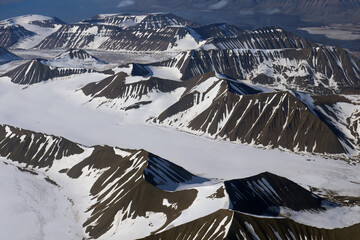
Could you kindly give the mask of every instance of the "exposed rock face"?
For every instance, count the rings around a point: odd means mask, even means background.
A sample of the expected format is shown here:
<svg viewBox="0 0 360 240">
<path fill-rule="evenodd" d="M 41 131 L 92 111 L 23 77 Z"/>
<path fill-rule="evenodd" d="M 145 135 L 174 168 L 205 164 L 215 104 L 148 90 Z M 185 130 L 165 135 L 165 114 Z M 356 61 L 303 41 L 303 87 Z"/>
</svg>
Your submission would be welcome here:
<svg viewBox="0 0 360 240">
<path fill-rule="evenodd" d="M 321 206 L 324 204 L 324 200 L 312 194 L 293 182 L 286 179 L 267 172 L 249 178 L 226 181 L 225 186 L 231 201 L 231 209 L 239 212 L 260 215 L 278 216 L 280 213 L 280 208 L 292 209 L 296 211 L 302 211 L 310 209 L 317 211 L 326 210 Z"/>
<path fill-rule="evenodd" d="M 90 169 L 100 174 L 89 190 L 89 194 L 96 200 L 94 204 L 88 207 L 87 211 L 91 212 L 91 216 L 83 225 L 91 238 L 97 238 L 103 235 L 112 228 L 116 216 L 120 214 L 122 220 L 134 221 L 138 218 L 144 217 L 148 218 L 148 213 L 158 213 L 164 216 L 165 224 L 155 225 L 154 230 L 160 230 L 180 215 L 181 211 L 189 207 L 196 197 L 197 190 L 193 189 L 171 192 L 161 190 L 158 186 L 171 185 L 171 182 L 157 182 L 159 178 L 164 178 L 163 171 L 158 171 L 157 166 L 159 167 L 163 164 L 168 167 L 168 176 L 173 182 L 178 184 L 191 179 L 195 177 L 184 169 L 174 164 L 168 162 L 143 150 L 123 150 L 105 146 L 93 146 L 91 156 L 76 162 L 70 169 L 63 169 L 59 171 L 73 179 L 86 178 L 83 173 Z M 30 168 L 51 168 L 55 161 L 59 161 L 66 157 L 80 155 L 86 148 L 65 139 L 32 132 L 8 126 L 2 125 L 0 129 L 1 155 L 15 162 L 24 163 Z M 177 207 L 170 207 L 163 204 L 163 198 Z M 151 179 L 150 183 L 145 179 Z"/>
<path fill-rule="evenodd" d="M 122 30 L 121 28 L 113 26 L 100 25 L 88 24 L 68 24 L 63 26 L 57 31 L 47 37 L 34 48 L 49 49 L 56 49 L 63 48 L 67 49 L 72 48 L 79 48 L 77 49 L 86 48 L 92 48 L 97 49 L 105 41 L 111 36 Z"/>
<path fill-rule="evenodd" d="M 256 144 L 266 146 L 281 147 L 298 151 L 302 151 L 336 153 L 342 153 L 346 151 L 334 131 L 315 114 L 302 102 L 292 94 L 288 92 L 261 93 L 249 87 L 245 88 L 239 83 L 228 80 L 209 78 L 203 77 L 185 92 L 181 98 L 152 121 L 159 123 L 172 126 L 194 132 L 199 132 L 208 134 L 213 137 L 219 137 L 233 141 L 237 141 Z M 207 84 L 207 88 L 203 89 L 204 84 Z"/>
<path fill-rule="evenodd" d="M 139 30 L 160 29 L 164 28 L 168 26 L 180 26 L 178 25 L 193 27 L 199 27 L 199 24 L 182 18 L 173 14 L 169 13 L 154 13 L 152 14 L 137 15 L 123 14 L 101 14 L 97 15 L 91 19 L 85 20 L 83 22 L 95 24 L 109 25 L 116 26 L 124 28 L 131 28 Z"/>
<path fill-rule="evenodd" d="M 152 29 L 145 30 L 139 29 L 127 29 L 123 31 L 113 35 L 100 46 L 100 49 L 113 50 L 122 50 L 141 51 L 163 51 L 170 50 L 174 48 L 178 47 L 178 41 L 190 39 L 191 45 L 185 47 L 182 50 L 190 49 L 198 44 L 198 39 L 193 35 L 192 31 L 185 27 L 179 26 L 172 27 L 170 26 L 156 30 Z"/>
<path fill-rule="evenodd" d="M 182 89 L 178 98 L 174 98 L 168 108 L 162 110 L 152 121 L 158 124 L 170 126 L 197 134 L 206 134 L 214 138 L 220 138 L 238 142 L 289 149 L 293 151 L 302 151 L 322 153 L 346 153 L 354 148 L 354 141 L 343 136 L 339 127 L 326 120 L 313 106 L 301 99 L 301 96 L 294 92 L 275 92 L 265 93 L 260 90 L 237 81 L 216 77 L 215 73 L 211 72 L 191 79 L 184 82 L 178 82 L 151 77 L 137 82 L 127 83 L 128 74 L 121 72 L 98 82 L 89 84 L 82 88 L 83 93 L 98 102 L 99 106 L 104 104 L 110 107 L 125 110 L 136 109 L 151 103 L 153 95 L 164 96 L 178 90 Z"/>
<path fill-rule="evenodd" d="M 23 27 L 19 25 L 9 25 L 1 26 L 0 24 L 0 46 L 5 48 L 9 48 L 11 47 L 20 41 L 25 38 L 31 37 L 36 35 L 36 33 L 27 30 Z"/>
<path fill-rule="evenodd" d="M 177 47 L 177 41 L 190 38 L 194 47 L 197 43 L 199 37 L 191 27 L 199 27 L 199 24 L 185 20 L 172 14 L 149 14 L 147 15 L 98 15 L 91 19 L 82 22 L 78 24 L 69 24 L 62 27 L 56 32 L 49 36 L 36 46 L 36 48 L 44 49 L 65 48 L 83 48 L 92 49 L 115 50 L 148 51 L 163 51 Z"/>
<path fill-rule="evenodd" d="M 208 40 L 207 44 L 211 44 L 215 46 L 219 49 L 274 49 L 297 48 L 303 48 L 316 47 L 317 44 L 312 43 L 305 39 L 297 36 L 295 34 L 285 31 L 280 28 L 272 27 L 258 29 L 257 30 L 238 33 L 233 35 L 234 36 L 229 35 L 221 36 Z"/>
<path fill-rule="evenodd" d="M 236 36 L 244 33 L 244 30 L 236 26 L 227 24 L 223 24 L 219 23 L 220 24 L 211 24 L 199 27 L 194 29 L 201 37 L 203 39 L 214 38 L 219 37 L 223 37 Z"/>
<path fill-rule="evenodd" d="M 223 74 L 234 79 L 247 80 L 260 84 L 276 88 L 283 88 L 320 94 L 338 93 L 350 87 L 358 87 L 360 83 L 360 61 L 352 56 L 342 49 L 334 47 L 316 47 L 312 48 L 268 50 L 235 49 L 229 50 L 212 50 L 208 51 L 200 50 L 194 50 L 182 53 L 178 56 L 172 59 L 156 64 L 155 65 L 174 67 L 178 68 L 182 74 L 183 80 L 208 72 L 213 71 Z"/>
<path fill-rule="evenodd" d="M 176 192 L 166 192 L 157 188 L 148 182 L 144 176 L 144 172 L 147 167 L 148 152 L 144 151 L 129 151 L 127 156 L 118 156 L 113 148 L 96 146 L 90 157 L 81 162 L 68 171 L 68 175 L 73 178 L 79 178 L 82 174 L 82 170 L 88 168 L 103 169 L 107 169 L 97 180 L 92 187 L 90 191 L 91 195 L 97 199 L 96 203 L 88 209 L 92 212 L 91 217 L 83 224 L 90 236 L 97 238 L 105 234 L 113 225 L 116 216 L 120 214 L 122 220 L 129 219 L 136 222 L 136 218 L 146 217 L 151 212 L 163 214 L 166 220 L 165 226 L 155 226 L 163 228 L 180 215 L 181 211 L 189 207 L 196 197 L 196 190 L 187 190 Z M 162 204 L 165 197 L 170 202 L 176 205 L 176 208 L 170 208 Z M 153 178 L 157 178 L 156 173 L 154 173 Z"/>
<path fill-rule="evenodd" d="M 62 25 L 67 24 L 60 19 L 55 17 L 50 17 L 52 18 L 45 19 L 41 19 L 29 21 L 29 24 L 36 25 L 45 28 L 55 28 L 57 24 L 58 25 Z"/>
<path fill-rule="evenodd" d="M 191 239 L 198 240 L 203 239 L 204 235 L 208 239 L 223 239 L 227 240 L 238 239 L 269 239 L 273 240 L 290 238 L 297 239 L 306 238 L 310 239 L 320 238 L 332 240 L 345 237 L 345 238 L 352 239 L 359 234 L 359 225 L 338 229 L 321 229 L 307 226 L 285 218 L 261 218 L 237 212 L 226 210 L 220 210 L 212 214 L 196 220 L 154 235 L 144 238 L 145 239 L 153 240 L 158 239 L 182 239 L 180 240 Z"/>
<path fill-rule="evenodd" d="M 113 99 L 117 98 L 122 99 L 135 98 L 140 99 L 151 92 L 158 91 L 165 93 L 170 92 L 183 85 L 182 83 L 169 80 L 160 79 L 160 78 L 151 77 L 147 80 L 131 83 L 126 83 L 126 77 L 129 77 L 125 72 L 121 72 L 113 76 L 107 78 L 97 83 L 91 83 L 83 87 L 82 90 L 86 96 L 91 96 L 94 98 L 100 97 L 104 97 L 109 99 Z"/>
<path fill-rule="evenodd" d="M 27 49 L 31 48 L 41 41 L 46 37 L 52 33 L 58 30 L 60 26 L 66 24 L 59 19 L 54 17 L 49 17 L 38 15 L 25 15 L 0 21 L 0 46 L 7 48 L 16 48 Z"/>
<path fill-rule="evenodd" d="M 69 156 L 82 153 L 83 149 L 78 145 L 60 137 L 50 136 L 4 125 L 0 125 L 0 154 L 2 157 L 6 157 L 12 160 L 20 163 L 24 163 L 28 166 L 44 168 L 45 167 L 51 167 L 54 161 Z"/>
<path fill-rule="evenodd" d="M 268 236 L 271 240 L 279 236 L 308 237 L 322 237 L 328 239 L 335 239 L 340 236 L 349 236 L 360 233 L 358 225 L 340 229 L 333 229 L 329 230 L 312 227 L 297 223 L 289 218 L 278 218 L 278 209 L 283 207 L 295 211 L 324 211 L 322 205 L 326 201 L 288 180 L 270 173 L 263 173 L 249 178 L 226 181 L 222 184 L 215 184 L 213 193 L 208 196 L 199 193 L 205 189 L 209 192 L 210 183 L 208 179 L 195 176 L 183 168 L 144 150 L 136 150 L 122 149 L 106 146 L 85 147 L 62 138 L 29 131 L 5 125 L 0 125 L 0 155 L 14 162 L 26 164 L 26 168 L 36 171 L 38 169 L 50 170 L 55 166 L 59 170 L 56 174 L 65 175 L 70 179 L 77 180 L 78 184 L 85 181 L 84 187 L 89 190 L 89 195 L 92 199 L 86 210 L 90 215 L 83 224 L 89 238 L 96 238 L 105 239 L 109 236 L 123 236 L 115 229 L 122 224 L 130 227 L 140 221 L 147 221 L 142 229 L 149 234 L 145 239 L 174 238 L 183 239 L 187 238 L 198 239 L 205 237 L 212 239 L 237 239 L 245 236 L 251 238 Z M 173 226 L 174 221 L 182 216 L 183 212 L 191 210 L 195 202 L 206 202 L 211 201 L 230 201 L 231 209 L 218 209 L 204 216 Z M 195 183 L 199 184 L 208 182 L 208 186 L 200 187 L 190 187 Z M 62 161 L 67 161 L 67 168 L 61 169 Z M 179 185 L 186 188 L 187 184 L 189 189 L 181 190 L 176 190 Z M 247 215 L 237 211 L 245 211 L 259 216 Z M 92 184 L 88 187 L 89 180 L 94 178 L 95 173 L 95 180 L 91 180 Z M 72 162 L 65 160 L 71 156 Z M 268 218 L 268 214 L 272 215 L 276 218 Z M 331 203 L 327 202 L 326 207 L 330 207 Z M 333 208 L 338 206 L 332 203 Z M 90 153 L 84 155 L 85 151 Z"/>
<path fill-rule="evenodd" d="M 3 75 L 9 77 L 13 83 L 24 85 L 30 85 L 49 80 L 54 78 L 67 76 L 75 74 L 79 74 L 93 71 L 85 69 L 77 68 L 52 68 L 44 64 L 41 59 L 34 59 L 8 72 Z"/>
</svg>

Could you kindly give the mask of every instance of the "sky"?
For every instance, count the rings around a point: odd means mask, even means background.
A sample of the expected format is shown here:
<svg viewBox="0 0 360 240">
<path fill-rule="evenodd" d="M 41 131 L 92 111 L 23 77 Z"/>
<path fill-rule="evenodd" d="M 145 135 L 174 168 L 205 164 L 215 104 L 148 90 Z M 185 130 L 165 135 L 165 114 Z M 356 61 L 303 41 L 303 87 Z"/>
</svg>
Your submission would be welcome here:
<svg viewBox="0 0 360 240">
<path fill-rule="evenodd" d="M 48 16 L 55 16 L 68 23 L 76 22 L 85 19 L 89 18 L 99 13 L 119 13 L 123 12 L 123 8 L 133 4 L 133 0 L 59 0 L 0 0 L 0 20 L 22 15 L 33 14 L 38 14 Z"/>
</svg>

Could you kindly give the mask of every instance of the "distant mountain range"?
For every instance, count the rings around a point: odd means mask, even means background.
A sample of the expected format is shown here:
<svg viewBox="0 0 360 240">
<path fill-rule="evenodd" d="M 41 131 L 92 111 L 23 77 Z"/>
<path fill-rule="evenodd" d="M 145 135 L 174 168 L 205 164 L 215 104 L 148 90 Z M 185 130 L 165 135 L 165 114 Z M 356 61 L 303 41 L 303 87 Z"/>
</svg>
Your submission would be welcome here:
<svg viewBox="0 0 360 240">
<path fill-rule="evenodd" d="M 286 0 L 282 1 L 270 0 L 221 0 L 199 1 L 194 2 L 189 0 L 181 1 L 161 1 L 163 0 L 151 1 L 137 0 L 132 4 L 122 9 L 129 11 L 143 11 L 146 9 L 149 11 L 169 11 L 170 8 L 173 11 L 188 11 L 198 15 L 205 19 L 210 20 L 210 13 L 215 13 L 215 16 L 220 19 L 232 19 L 233 23 L 237 20 L 238 25 L 242 22 L 246 24 L 245 18 L 240 15 L 250 17 L 250 22 L 254 21 L 253 16 L 259 17 L 257 24 L 261 24 L 261 21 L 278 21 L 282 18 L 275 15 L 282 16 L 283 20 L 288 19 L 284 16 L 296 16 L 303 21 L 328 23 L 351 22 L 355 23 L 359 21 L 360 0 L 350 0 L 346 1 L 338 0 Z M 227 13 L 222 16 L 216 12 Z M 236 15 L 242 19 L 236 20 Z M 273 15 L 273 20 L 270 19 Z"/>
</svg>

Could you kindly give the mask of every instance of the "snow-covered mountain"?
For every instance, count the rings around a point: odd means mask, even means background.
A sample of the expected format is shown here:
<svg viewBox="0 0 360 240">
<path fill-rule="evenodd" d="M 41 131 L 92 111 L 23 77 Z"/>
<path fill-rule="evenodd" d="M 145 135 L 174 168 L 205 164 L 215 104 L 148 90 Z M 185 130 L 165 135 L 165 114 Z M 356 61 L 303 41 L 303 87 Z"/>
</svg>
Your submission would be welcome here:
<svg viewBox="0 0 360 240">
<path fill-rule="evenodd" d="M 296 48 L 304 48 L 315 47 L 318 45 L 313 43 L 290 32 L 284 31 L 283 29 L 276 27 L 269 27 L 258 29 L 253 31 L 239 32 L 233 35 L 217 36 L 208 40 L 208 48 L 213 47 L 217 49 L 273 49 Z"/>
<path fill-rule="evenodd" d="M 10 48 L 22 48 L 26 49 L 31 48 L 35 46 L 44 39 L 51 34 L 59 29 L 65 23 L 58 19 L 59 18 L 48 17 L 40 15 L 27 15 L 8 19 L 0 21 L 0 42 L 2 47 Z"/>
<path fill-rule="evenodd" d="M 181 79 L 185 80 L 211 71 L 215 71 L 234 79 L 238 79 L 250 81 L 254 84 L 258 84 L 279 89 L 289 89 L 319 94 L 324 93 L 340 93 L 350 88 L 355 89 L 359 85 L 360 67 L 360 61 L 356 58 L 340 48 L 334 47 L 308 47 L 304 48 L 258 49 L 249 48 L 235 49 L 227 49 L 193 50 L 181 53 L 172 59 L 159 63 L 153 65 L 175 68 L 182 73 Z"/>
<path fill-rule="evenodd" d="M 215 182 L 208 179 L 195 176 L 181 167 L 144 150 L 134 150 L 103 146 L 86 147 L 62 138 L 29 131 L 1 124 L 0 131 L 0 155 L 7 158 L 6 163 L 18 166 L 35 174 L 45 174 L 48 182 L 62 188 L 70 188 L 75 182 L 80 191 L 72 191 L 73 208 L 77 213 L 78 223 L 84 227 L 83 237 L 103 239 L 133 239 L 151 236 L 151 238 L 184 236 L 199 233 L 210 220 L 217 226 L 204 229 L 201 238 L 208 236 L 208 239 L 232 239 L 232 234 L 239 233 L 245 236 L 268 235 L 264 232 L 272 230 L 273 236 L 288 234 L 299 237 L 318 237 L 333 236 L 328 239 L 349 234 L 358 234 L 359 229 L 356 225 L 340 229 L 322 229 L 297 223 L 292 218 L 298 214 L 308 214 L 325 213 L 342 208 L 337 204 L 326 201 L 287 179 L 267 172 L 252 177 L 221 182 Z M 278 216 L 289 213 L 286 218 Z M 311 220 L 306 223 L 314 224 Z"/>
<path fill-rule="evenodd" d="M 81 22 L 95 24 L 116 26 L 123 28 L 130 28 L 138 30 L 148 30 L 153 29 L 151 30 L 161 29 L 170 26 L 180 26 L 199 27 L 200 24 L 187 20 L 173 14 L 169 13 L 153 13 L 151 14 L 138 15 L 122 14 L 100 14 L 90 19 L 84 20 Z"/>
<path fill-rule="evenodd" d="M 5 56 L 1 65 L 0 90 L 0 174 L 3 178 L 0 184 L 4 194 L 0 204 L 0 228 L 6 239 L 21 238 L 68 239 L 339 239 L 353 239 L 360 235 L 360 158 L 360 61 L 344 49 L 314 43 L 275 26 L 249 31 L 227 24 L 212 24 L 203 26 L 168 13 L 141 15 L 101 14 L 79 23 L 65 24 L 54 18 L 29 16 L 3 21 L 3 28 L 18 28 L 20 37 L 14 38 L 15 30 L 4 36 L 0 42 L 10 46 L 15 55 L 0 47 L 0 57 Z M 24 227 L 15 231 L 18 221 Z"/>
<path fill-rule="evenodd" d="M 148 51 L 164 51 L 170 49 L 175 49 L 184 50 L 196 48 L 200 40 L 198 34 L 189 27 L 199 27 L 200 25 L 183 19 L 172 14 L 162 13 L 155 13 L 144 15 L 124 15 L 118 14 L 102 15 L 98 15 L 91 19 L 83 21 L 77 24 L 69 24 L 61 28 L 38 44 L 36 48 L 46 49 L 61 48 L 81 48 L 92 49 L 115 50 Z"/>
<path fill-rule="evenodd" d="M 131 77 L 123 71 L 99 82 L 87 84 L 82 90 L 85 95 L 91 96 L 93 102 L 102 107 L 128 111 L 132 109 L 139 109 L 143 111 L 152 110 L 146 119 L 156 115 L 152 122 L 166 126 L 170 126 L 196 134 L 206 134 L 213 138 L 220 138 L 238 142 L 243 142 L 265 146 L 280 147 L 296 151 L 303 151 L 323 153 L 345 153 L 352 152 L 356 147 L 357 133 L 353 132 L 352 137 L 347 137 L 329 121 L 324 121 L 324 117 L 314 110 L 314 105 L 305 99 L 309 95 L 298 95 L 293 92 L 275 91 L 253 87 L 231 79 L 223 78 L 212 72 L 198 76 L 184 82 L 177 82 L 154 77 L 141 78 Z"/>
<path fill-rule="evenodd" d="M 95 57 L 83 50 L 79 49 L 70 49 L 60 54 L 53 59 L 50 59 L 46 61 L 42 61 L 47 65 L 52 67 L 73 68 L 78 68 L 97 69 L 106 68 L 107 63 L 106 62 Z"/>
<path fill-rule="evenodd" d="M 71 68 L 57 67 L 53 68 L 43 63 L 44 60 L 38 59 L 33 59 L 10 71 L 3 75 L 10 78 L 13 83 L 25 85 L 29 85 L 34 84 L 56 78 L 64 77 L 69 76 L 75 74 L 79 74 L 88 72 L 92 72 L 92 70 L 83 68 Z"/>
</svg>

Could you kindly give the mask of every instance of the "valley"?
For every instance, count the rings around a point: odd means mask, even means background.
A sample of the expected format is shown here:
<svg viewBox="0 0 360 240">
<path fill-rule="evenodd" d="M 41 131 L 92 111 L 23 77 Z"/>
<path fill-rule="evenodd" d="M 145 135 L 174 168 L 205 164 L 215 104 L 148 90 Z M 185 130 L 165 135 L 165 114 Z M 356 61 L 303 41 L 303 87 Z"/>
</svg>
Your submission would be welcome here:
<svg viewBox="0 0 360 240">
<path fill-rule="evenodd" d="M 356 239 L 360 234 L 360 146 L 360 60 L 343 48 L 322 45 L 277 27 L 261 28 L 249 31 L 227 24 L 202 25 L 166 12 L 141 15 L 101 14 L 77 23 L 67 24 L 58 19 L 36 15 L 23 16 L 0 22 L 0 46 L 0 170 L 3 181 L 11 183 L 10 187 L 3 187 L 7 197 L 2 202 L 13 222 L 20 221 L 27 228 L 18 233 L 1 223 L 0 230 L 6 232 L 5 236 L 39 236 L 45 239 L 65 238 L 70 239 L 208 239 Z M 19 200 L 20 208 L 11 202 Z M 31 208 L 23 214 L 13 214 Z"/>
</svg>

